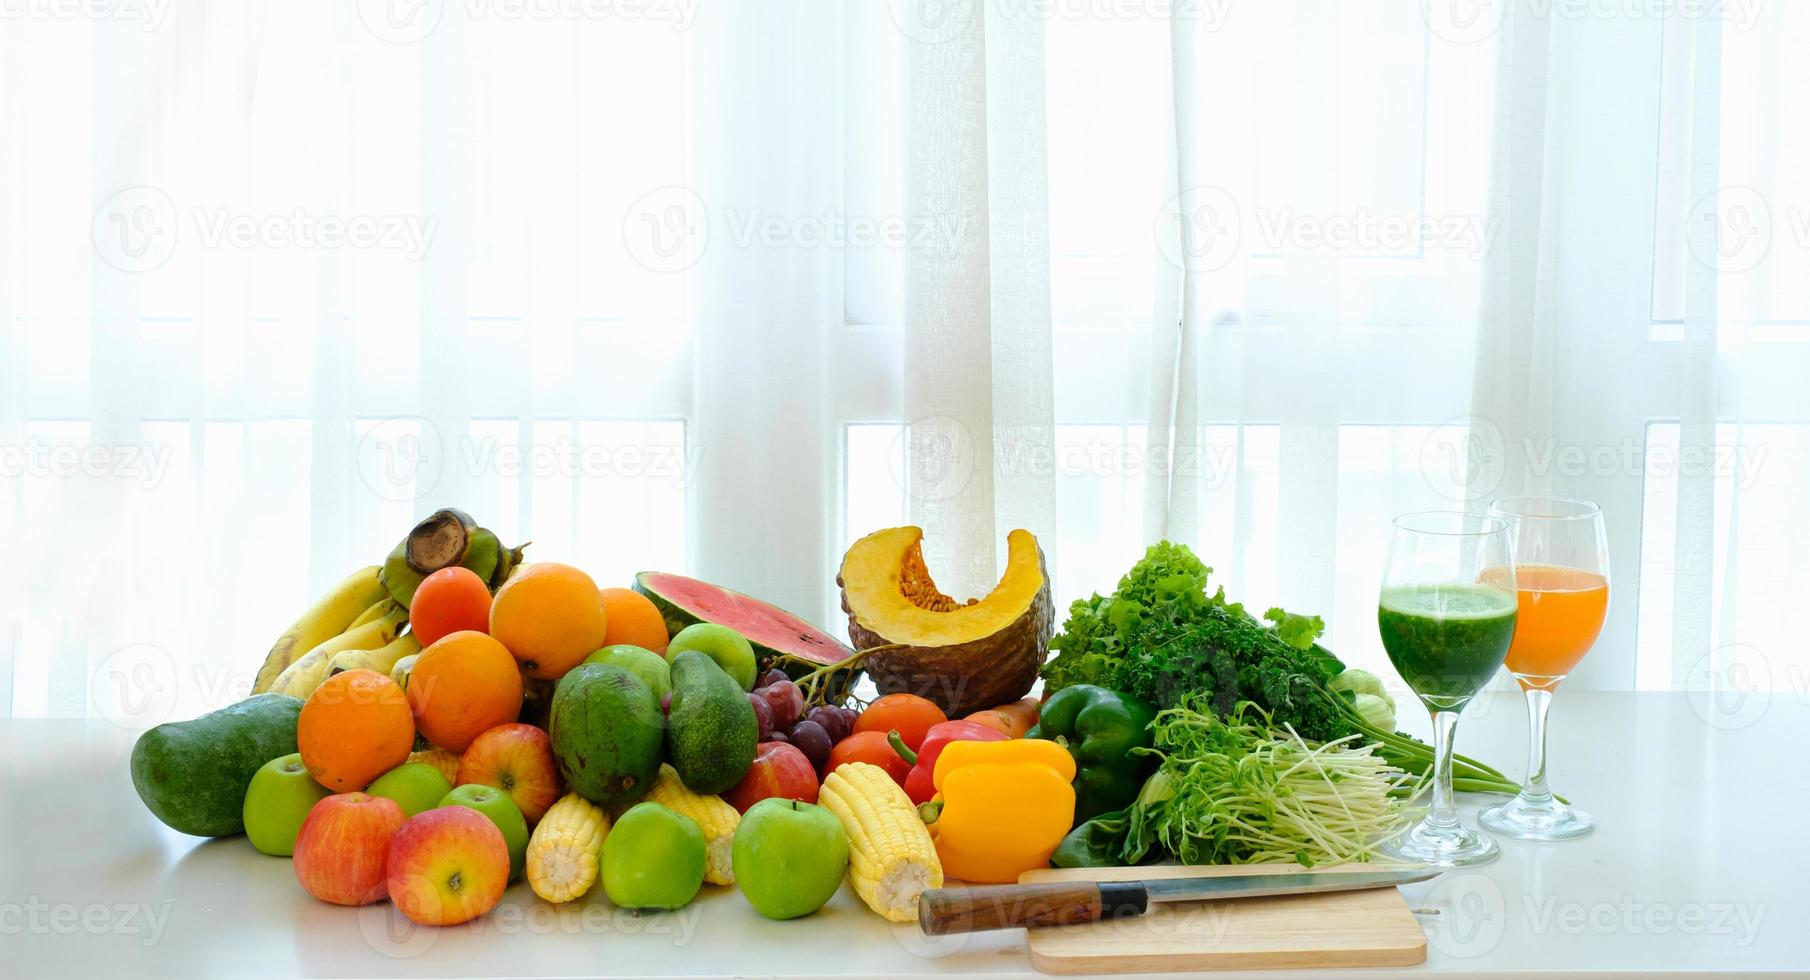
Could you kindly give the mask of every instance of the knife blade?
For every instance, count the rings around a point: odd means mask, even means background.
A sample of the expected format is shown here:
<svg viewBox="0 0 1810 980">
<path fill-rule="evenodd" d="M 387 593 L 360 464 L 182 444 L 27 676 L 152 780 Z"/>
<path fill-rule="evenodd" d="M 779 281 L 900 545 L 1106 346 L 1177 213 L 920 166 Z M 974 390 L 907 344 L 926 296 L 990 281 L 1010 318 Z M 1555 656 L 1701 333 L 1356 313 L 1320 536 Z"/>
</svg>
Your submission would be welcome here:
<svg viewBox="0 0 1810 980">
<path fill-rule="evenodd" d="M 1412 870 L 1317 874 L 1301 872 L 1239 876 L 1093 881 L 1084 880 L 935 889 L 921 893 L 918 905 L 920 930 L 928 936 L 1009 928 L 1073 924 L 1143 914 L 1151 903 L 1214 900 L 1374 889 L 1431 880 L 1442 872 L 1434 868 Z"/>
</svg>

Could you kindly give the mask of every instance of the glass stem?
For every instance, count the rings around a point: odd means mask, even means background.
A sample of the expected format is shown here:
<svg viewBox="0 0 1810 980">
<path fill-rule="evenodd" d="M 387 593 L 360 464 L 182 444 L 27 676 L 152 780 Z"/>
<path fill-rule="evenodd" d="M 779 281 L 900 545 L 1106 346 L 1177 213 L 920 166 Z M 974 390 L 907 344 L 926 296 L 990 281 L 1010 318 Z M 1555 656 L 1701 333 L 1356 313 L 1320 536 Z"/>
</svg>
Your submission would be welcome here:
<svg viewBox="0 0 1810 980">
<path fill-rule="evenodd" d="M 1452 765 L 1455 729 L 1459 716 L 1459 711 L 1445 710 L 1432 713 L 1435 763 L 1434 778 L 1434 792 L 1431 810 L 1426 819 L 1426 824 L 1439 830 L 1458 830 L 1459 824 L 1452 784 Z"/>
<path fill-rule="evenodd" d="M 1520 796 L 1524 802 L 1542 806 L 1549 805 L 1553 800 L 1547 783 L 1546 762 L 1546 734 L 1548 713 L 1553 693 L 1548 689 L 1529 686 L 1525 692 L 1528 715 L 1530 740 L 1527 774 Z"/>
</svg>

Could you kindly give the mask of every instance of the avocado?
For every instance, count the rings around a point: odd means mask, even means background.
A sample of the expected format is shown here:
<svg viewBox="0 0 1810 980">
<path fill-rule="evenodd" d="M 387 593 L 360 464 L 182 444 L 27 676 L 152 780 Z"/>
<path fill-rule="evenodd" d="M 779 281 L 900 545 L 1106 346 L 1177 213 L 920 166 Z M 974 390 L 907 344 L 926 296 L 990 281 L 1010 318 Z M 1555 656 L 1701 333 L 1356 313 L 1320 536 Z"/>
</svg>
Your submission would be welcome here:
<svg viewBox="0 0 1810 980">
<path fill-rule="evenodd" d="M 553 692 L 548 721 L 550 740 L 560 773 L 568 788 L 595 804 L 611 806 L 634 802 L 646 794 L 658 775 L 666 724 L 659 705 L 648 685 L 630 672 L 614 665 L 585 663 L 564 675 Z"/>
<path fill-rule="evenodd" d="M 743 778 L 755 758 L 759 734 L 754 710 L 741 686 L 709 656 L 693 649 L 679 652 L 671 661 L 672 695 L 668 715 L 670 760 L 686 786 L 699 794 L 717 794 L 731 789 Z"/>
<path fill-rule="evenodd" d="M 129 758 L 133 784 L 146 806 L 161 822 L 186 835 L 213 837 L 243 833 L 243 800 L 254 775 L 267 761 L 297 752 L 297 724 L 302 700 L 283 694 L 263 693 L 189 721 L 162 724 L 141 734 Z"/>
</svg>

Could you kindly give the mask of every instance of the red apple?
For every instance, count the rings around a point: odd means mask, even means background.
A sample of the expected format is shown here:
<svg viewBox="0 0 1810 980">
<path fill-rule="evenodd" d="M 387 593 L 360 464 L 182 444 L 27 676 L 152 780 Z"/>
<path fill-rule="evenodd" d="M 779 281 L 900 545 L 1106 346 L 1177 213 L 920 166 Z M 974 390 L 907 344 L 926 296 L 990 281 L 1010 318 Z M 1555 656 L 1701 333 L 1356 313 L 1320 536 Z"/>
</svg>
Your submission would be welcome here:
<svg viewBox="0 0 1810 980">
<path fill-rule="evenodd" d="M 406 821 L 390 841 L 387 860 L 387 887 L 392 904 L 410 920 L 425 925 L 451 925 L 465 922 L 489 912 L 503 896 L 510 874 L 510 856 L 502 833 L 491 820 L 478 811 L 456 805 L 427 810 Z"/>
<path fill-rule="evenodd" d="M 548 734 L 545 730 L 529 724 L 511 723 L 490 728 L 479 735 L 462 754 L 455 785 L 482 784 L 500 789 L 512 798 L 531 829 L 560 795 L 560 781 Z"/>
<path fill-rule="evenodd" d="M 385 877 L 387 856 L 391 840 L 405 821 L 403 811 L 395 801 L 358 792 L 329 795 L 313 805 L 300 827 L 293 854 L 294 871 L 303 888 L 316 899 L 334 904 L 354 906 L 376 903 L 386 897 Z"/>
<path fill-rule="evenodd" d="M 804 753 L 792 745 L 780 742 L 767 742 L 760 745 L 755 759 L 742 780 L 721 797 L 744 814 L 756 803 L 764 799 L 778 797 L 813 803 L 817 802 L 819 786 L 816 771 Z"/>
</svg>

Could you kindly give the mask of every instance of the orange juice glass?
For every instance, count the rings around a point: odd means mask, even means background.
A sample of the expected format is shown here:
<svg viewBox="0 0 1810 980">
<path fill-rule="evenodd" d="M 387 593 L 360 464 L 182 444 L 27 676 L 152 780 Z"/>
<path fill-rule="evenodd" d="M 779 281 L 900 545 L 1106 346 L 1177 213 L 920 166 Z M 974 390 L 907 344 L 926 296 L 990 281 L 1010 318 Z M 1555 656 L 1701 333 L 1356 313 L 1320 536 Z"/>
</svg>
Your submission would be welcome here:
<svg viewBox="0 0 1810 980">
<path fill-rule="evenodd" d="M 1479 816 L 1480 824 L 1503 836 L 1534 840 L 1566 840 L 1590 833 L 1594 825 L 1589 815 L 1554 798 L 1547 784 L 1546 722 L 1554 691 L 1592 648 L 1604 623 L 1608 607 L 1609 575 L 1606 535 L 1600 507 L 1588 501 L 1559 497 L 1504 497 L 1490 503 L 1489 514 L 1507 522 L 1513 535 L 1514 575 L 1517 591 L 1517 626 L 1505 663 L 1524 691 L 1528 707 L 1530 742 L 1528 771 L 1521 792 L 1510 801 L 1487 808 Z"/>
</svg>

